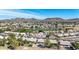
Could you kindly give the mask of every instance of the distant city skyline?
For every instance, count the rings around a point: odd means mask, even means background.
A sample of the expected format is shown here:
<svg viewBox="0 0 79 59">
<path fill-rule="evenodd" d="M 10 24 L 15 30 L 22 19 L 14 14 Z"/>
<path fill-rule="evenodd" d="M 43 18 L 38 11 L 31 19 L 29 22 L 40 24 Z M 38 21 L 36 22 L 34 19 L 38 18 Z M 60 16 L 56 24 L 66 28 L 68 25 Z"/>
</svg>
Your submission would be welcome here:
<svg viewBox="0 0 79 59">
<path fill-rule="evenodd" d="M 39 19 L 52 18 L 57 18 L 55 17 L 66 19 L 79 18 L 79 9 L 1 9 L 0 12 L 0 17 L 1 21 L 3 19 L 18 18 L 34 18 Z"/>
</svg>

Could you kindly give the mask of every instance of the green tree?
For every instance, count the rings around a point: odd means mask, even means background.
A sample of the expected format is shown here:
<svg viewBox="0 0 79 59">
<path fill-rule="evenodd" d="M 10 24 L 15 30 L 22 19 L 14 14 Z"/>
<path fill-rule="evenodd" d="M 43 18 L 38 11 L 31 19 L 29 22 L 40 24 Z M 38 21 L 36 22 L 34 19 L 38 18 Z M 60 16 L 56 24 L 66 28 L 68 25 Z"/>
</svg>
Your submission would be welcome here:
<svg viewBox="0 0 79 59">
<path fill-rule="evenodd" d="M 0 39 L 0 46 L 3 46 L 3 41 L 4 40 Z"/>
<path fill-rule="evenodd" d="M 51 46 L 51 44 L 49 40 L 47 38 L 44 42 L 45 47 L 50 48 Z"/>
<path fill-rule="evenodd" d="M 4 30 L 2 29 L 0 29 L 0 33 L 4 32 Z"/>
<path fill-rule="evenodd" d="M 15 47 L 16 49 L 19 45 L 19 41 L 15 38 L 15 35 L 11 34 L 8 39 L 7 39 L 11 46 Z"/>
<path fill-rule="evenodd" d="M 76 42 L 71 44 L 77 49 L 79 49 L 79 42 Z"/>
</svg>

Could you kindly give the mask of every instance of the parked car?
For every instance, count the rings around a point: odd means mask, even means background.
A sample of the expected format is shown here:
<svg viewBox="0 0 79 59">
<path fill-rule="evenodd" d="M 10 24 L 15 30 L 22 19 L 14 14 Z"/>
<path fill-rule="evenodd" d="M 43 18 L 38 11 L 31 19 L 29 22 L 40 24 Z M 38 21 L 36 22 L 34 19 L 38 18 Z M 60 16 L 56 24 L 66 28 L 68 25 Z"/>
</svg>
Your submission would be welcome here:
<svg viewBox="0 0 79 59">
<path fill-rule="evenodd" d="M 41 48 L 45 48 L 44 44 L 38 44 L 37 47 Z"/>
<path fill-rule="evenodd" d="M 10 45 L 11 46 L 6 47 L 9 49 L 14 50 L 16 48 L 14 47 Z"/>
</svg>

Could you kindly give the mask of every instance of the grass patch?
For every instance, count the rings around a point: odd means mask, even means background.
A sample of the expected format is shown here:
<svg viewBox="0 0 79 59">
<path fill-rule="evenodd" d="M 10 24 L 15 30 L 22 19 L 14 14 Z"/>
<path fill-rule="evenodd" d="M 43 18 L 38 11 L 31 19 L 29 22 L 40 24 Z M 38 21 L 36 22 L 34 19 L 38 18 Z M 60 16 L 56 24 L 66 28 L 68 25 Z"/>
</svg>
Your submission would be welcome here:
<svg viewBox="0 0 79 59">
<path fill-rule="evenodd" d="M 30 29 L 19 29 L 15 31 L 18 32 L 29 32 L 30 33 L 34 31 Z"/>
</svg>

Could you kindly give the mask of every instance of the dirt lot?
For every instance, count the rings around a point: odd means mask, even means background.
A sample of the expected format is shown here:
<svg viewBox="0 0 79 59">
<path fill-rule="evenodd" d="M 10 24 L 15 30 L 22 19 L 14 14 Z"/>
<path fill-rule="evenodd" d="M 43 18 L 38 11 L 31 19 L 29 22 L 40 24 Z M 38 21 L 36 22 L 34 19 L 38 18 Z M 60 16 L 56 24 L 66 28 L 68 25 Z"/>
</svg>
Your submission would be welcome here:
<svg viewBox="0 0 79 59">
<path fill-rule="evenodd" d="M 5 47 L 4 46 L 0 46 L 0 50 L 10 50 Z"/>
<path fill-rule="evenodd" d="M 31 47 L 19 47 L 14 50 L 56 50 L 58 49 L 53 49 L 47 48 L 43 48 Z M 0 50 L 11 50 L 7 48 L 6 47 L 0 46 Z"/>
<path fill-rule="evenodd" d="M 58 49 L 53 49 L 47 48 L 43 48 L 31 47 L 20 47 L 15 50 L 56 50 Z"/>
</svg>

